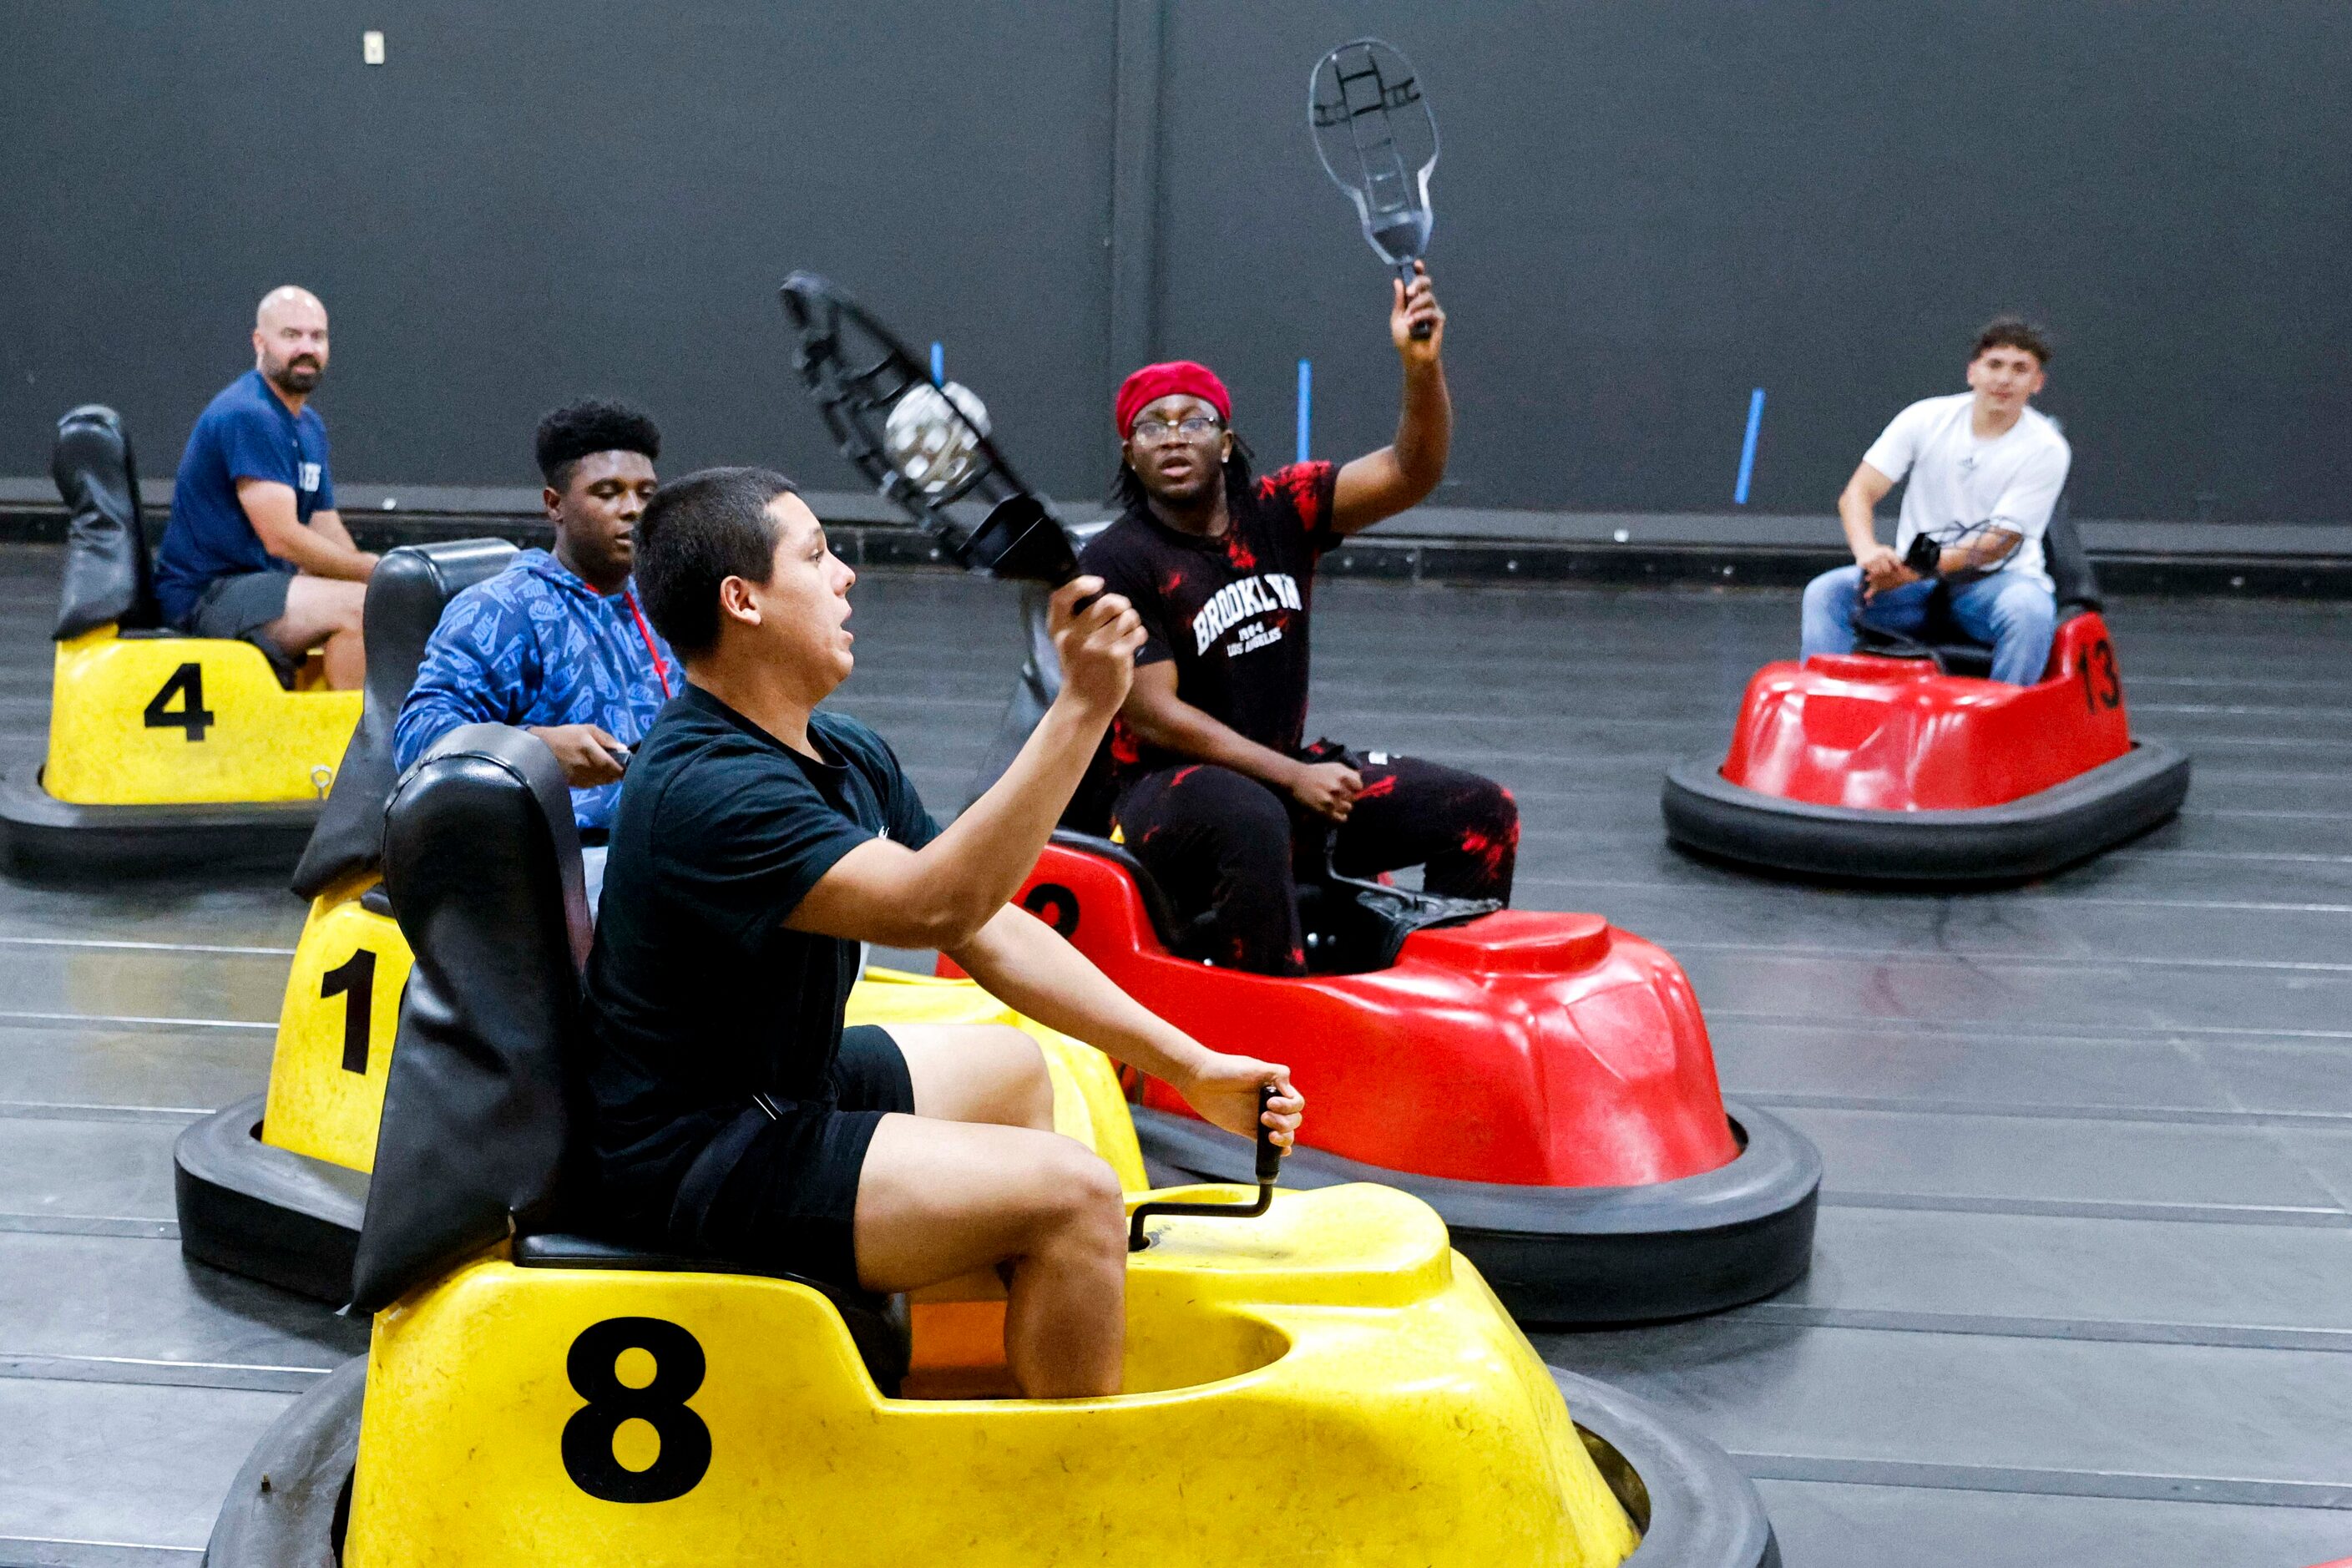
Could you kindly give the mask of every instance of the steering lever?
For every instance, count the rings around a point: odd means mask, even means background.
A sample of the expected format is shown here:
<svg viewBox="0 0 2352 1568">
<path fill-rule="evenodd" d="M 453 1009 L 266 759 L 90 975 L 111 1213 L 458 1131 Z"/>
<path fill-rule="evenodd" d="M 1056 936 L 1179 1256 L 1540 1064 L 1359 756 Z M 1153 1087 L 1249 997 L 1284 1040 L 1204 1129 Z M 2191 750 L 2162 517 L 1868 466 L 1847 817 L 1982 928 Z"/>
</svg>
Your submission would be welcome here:
<svg viewBox="0 0 2352 1568">
<path fill-rule="evenodd" d="M 1262 1085 L 1259 1090 L 1255 1173 L 1259 1191 L 1255 1200 L 1246 1204 L 1169 1201 L 1148 1202 L 1138 1205 L 1130 1218 L 1129 1251 L 1142 1251 L 1151 1244 L 1143 1228 L 1148 1218 L 1164 1215 L 1232 1218 L 1256 1217 L 1268 1212 L 1281 1162 L 1281 1150 L 1273 1141 L 1272 1131 L 1263 1119 L 1275 1091 L 1274 1085 Z"/>
</svg>

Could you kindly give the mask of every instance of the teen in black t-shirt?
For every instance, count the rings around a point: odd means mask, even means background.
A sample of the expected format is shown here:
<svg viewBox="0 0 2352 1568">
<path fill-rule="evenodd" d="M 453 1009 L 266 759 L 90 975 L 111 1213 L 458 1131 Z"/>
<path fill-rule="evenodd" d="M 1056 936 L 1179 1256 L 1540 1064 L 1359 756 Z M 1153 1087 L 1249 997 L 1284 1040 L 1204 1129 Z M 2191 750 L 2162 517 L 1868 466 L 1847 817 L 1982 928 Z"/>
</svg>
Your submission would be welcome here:
<svg viewBox="0 0 2352 1568">
<path fill-rule="evenodd" d="M 1255 481 L 1231 426 L 1230 395 L 1212 371 L 1186 361 L 1144 367 L 1122 385 L 1114 416 L 1123 444 L 1125 514 L 1085 550 L 1080 563 L 1133 603 L 1147 633 L 1131 689 L 1108 742 L 1121 836 L 1191 924 L 1179 942 L 1186 955 L 1265 973 L 1305 973 L 1293 866 L 1320 856 L 1328 835 L 1336 868 L 1357 877 L 1419 864 L 1431 891 L 1508 900 L 1517 842 L 1517 810 L 1507 791 L 1470 773 L 1376 751 L 1360 759 L 1328 741 L 1304 747 L 1313 574 L 1318 559 L 1344 537 L 1421 501 L 1443 476 L 1452 420 L 1440 357 L 1445 318 L 1419 264 L 1413 284 L 1395 284 L 1389 330 L 1403 364 L 1403 405 L 1394 444 L 1342 465 L 1297 463 Z"/>
<path fill-rule="evenodd" d="M 878 1291 L 900 1291 L 1008 1264 L 1007 1362 L 1028 1397 L 1118 1393 L 1123 1348 L 1124 1209 L 1117 1179 L 1098 1156 L 1052 1131 L 1053 1089 L 1035 1041 L 1003 1026 L 842 1027 L 859 942 L 938 947 L 1013 1007 L 1173 1083 L 1211 1122 L 1253 1135 L 1262 1085 L 1278 1089 L 1263 1118 L 1286 1146 L 1303 1109 L 1281 1066 L 1209 1051 L 1124 995 L 1045 923 L 1010 905 L 1126 692 L 1141 629 L 1124 600 L 1084 576 L 1056 594 L 1050 615 L 1064 689 L 1005 775 L 944 831 L 934 824 L 886 743 L 856 721 L 814 710 L 851 672 L 850 569 L 830 552 L 821 526 L 779 474 L 740 468 L 696 474 L 657 491 L 636 531 L 636 577 L 649 616 L 684 664 L 688 688 L 662 711 L 624 779 L 586 988 L 593 1142 L 608 1231 Z"/>
</svg>

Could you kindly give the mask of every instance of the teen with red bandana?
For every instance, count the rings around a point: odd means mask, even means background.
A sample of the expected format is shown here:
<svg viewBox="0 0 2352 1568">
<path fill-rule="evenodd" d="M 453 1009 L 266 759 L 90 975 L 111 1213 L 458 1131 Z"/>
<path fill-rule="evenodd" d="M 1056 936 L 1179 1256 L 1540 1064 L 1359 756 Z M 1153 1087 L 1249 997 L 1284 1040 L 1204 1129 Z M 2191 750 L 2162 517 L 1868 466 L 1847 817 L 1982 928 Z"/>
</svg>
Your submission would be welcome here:
<svg viewBox="0 0 2352 1568">
<path fill-rule="evenodd" d="M 1431 892 L 1508 900 L 1517 841 L 1517 810 L 1507 791 L 1486 778 L 1431 763 L 1374 751 L 1360 758 L 1327 741 L 1303 746 L 1309 673 L 1309 618 L 1316 562 L 1343 538 L 1422 501 L 1442 478 L 1450 443 L 1451 410 L 1441 360 L 1445 319 L 1421 265 L 1411 286 L 1393 284 L 1389 329 L 1403 369 L 1402 405 L 1394 443 L 1342 465 L 1303 461 L 1254 480 L 1223 383 L 1204 365 L 1181 361 L 1147 366 L 1127 378 L 1115 404 L 1125 514 L 1085 550 L 1080 566 L 1133 602 L 1148 636 L 1109 741 L 1116 825 L 1188 924 L 1178 943 L 1186 955 L 1261 973 L 1298 974 L 1306 969 L 1296 894 L 1297 869 L 1318 863 L 1328 836 L 1337 870 L 1358 877 L 1420 864 Z"/>
</svg>

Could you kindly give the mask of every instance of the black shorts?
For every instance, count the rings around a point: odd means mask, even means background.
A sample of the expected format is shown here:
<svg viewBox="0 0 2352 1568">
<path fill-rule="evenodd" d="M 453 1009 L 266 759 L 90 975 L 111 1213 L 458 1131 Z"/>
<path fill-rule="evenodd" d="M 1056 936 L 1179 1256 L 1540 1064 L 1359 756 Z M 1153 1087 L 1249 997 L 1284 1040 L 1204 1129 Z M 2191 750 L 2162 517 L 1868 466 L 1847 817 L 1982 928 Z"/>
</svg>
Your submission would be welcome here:
<svg viewBox="0 0 2352 1568">
<path fill-rule="evenodd" d="M 198 597 L 179 629 L 197 637 L 247 640 L 262 650 L 284 679 L 299 661 L 305 650 L 287 650 L 261 634 L 261 628 L 284 616 L 292 574 L 275 571 L 260 571 L 222 577 L 210 584 Z"/>
<path fill-rule="evenodd" d="M 870 1142 L 883 1114 L 913 1112 L 914 1090 L 904 1056 L 885 1028 L 871 1025 L 846 1027 L 832 1073 L 836 1102 L 780 1101 L 782 1119 L 763 1126 L 739 1156 L 715 1193 L 699 1226 L 699 1246 L 715 1256 L 795 1273 L 850 1289 L 859 1289 L 854 1243 L 854 1215 L 859 1178 Z"/>
</svg>

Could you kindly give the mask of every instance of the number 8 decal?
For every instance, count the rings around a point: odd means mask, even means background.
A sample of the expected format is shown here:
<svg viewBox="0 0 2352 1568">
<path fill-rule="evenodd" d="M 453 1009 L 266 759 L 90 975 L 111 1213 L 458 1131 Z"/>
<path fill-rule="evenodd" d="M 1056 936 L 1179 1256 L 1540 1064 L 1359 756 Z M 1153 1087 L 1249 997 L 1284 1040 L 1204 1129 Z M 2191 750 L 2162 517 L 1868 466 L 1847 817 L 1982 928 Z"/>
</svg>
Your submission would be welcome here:
<svg viewBox="0 0 2352 1568">
<path fill-rule="evenodd" d="M 569 1350 L 566 1371 L 572 1388 L 587 1403 L 565 1423 L 560 1450 L 567 1475 L 585 1493 L 604 1501 L 633 1504 L 667 1501 L 690 1492 L 707 1474 L 713 1450 L 706 1423 L 685 1404 L 701 1386 L 707 1368 L 703 1350 L 688 1330 L 665 1320 L 624 1316 L 601 1321 L 582 1331 Z M 628 1468 L 615 1457 L 614 1445 L 621 1426 L 634 1419 L 650 1424 L 660 1441 L 657 1458 L 642 1471 Z M 629 1349 L 646 1351 L 656 1363 L 652 1379 L 635 1389 L 619 1381 L 617 1359 Z"/>
</svg>

